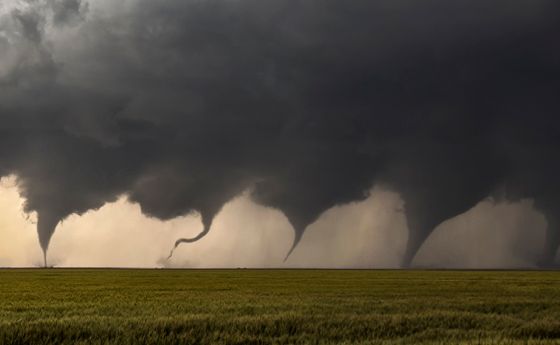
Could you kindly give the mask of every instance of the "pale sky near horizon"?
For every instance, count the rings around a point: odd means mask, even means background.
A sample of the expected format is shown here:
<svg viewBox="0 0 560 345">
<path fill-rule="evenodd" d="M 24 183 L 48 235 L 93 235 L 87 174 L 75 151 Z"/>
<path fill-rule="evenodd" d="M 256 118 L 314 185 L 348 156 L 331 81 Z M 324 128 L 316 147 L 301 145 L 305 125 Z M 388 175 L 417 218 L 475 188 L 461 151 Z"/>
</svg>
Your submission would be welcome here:
<svg viewBox="0 0 560 345">
<path fill-rule="evenodd" d="M 81 216 L 73 215 L 60 224 L 53 238 L 49 252 L 49 263 L 58 266 L 175 267 L 290 267 L 387 268 L 398 267 L 406 239 L 406 225 L 401 211 L 402 201 L 393 193 L 375 189 L 370 198 L 363 202 L 339 207 L 328 211 L 308 230 L 299 246 L 285 264 L 282 260 L 292 241 L 293 233 L 286 219 L 280 212 L 254 204 L 245 194 L 226 205 L 216 219 L 211 232 L 197 243 L 181 246 L 171 261 L 164 260 L 176 238 L 183 236 L 192 236 L 200 231 L 201 225 L 197 215 L 185 216 L 164 222 L 141 215 L 139 206 L 128 203 L 125 197 Z M 421 266 L 464 267 L 480 268 L 501 266 L 520 267 L 532 265 L 531 260 L 536 256 L 543 241 L 545 221 L 541 215 L 529 209 L 530 202 L 496 206 L 484 201 L 465 215 L 453 219 L 440 226 L 420 251 L 415 262 Z M 37 239 L 33 215 L 25 215 L 22 210 L 24 200 L 19 197 L 14 177 L 2 178 L 0 190 L 0 266 L 41 266 L 41 253 Z M 523 235 L 523 229 L 540 226 L 540 230 L 528 240 Z"/>
</svg>

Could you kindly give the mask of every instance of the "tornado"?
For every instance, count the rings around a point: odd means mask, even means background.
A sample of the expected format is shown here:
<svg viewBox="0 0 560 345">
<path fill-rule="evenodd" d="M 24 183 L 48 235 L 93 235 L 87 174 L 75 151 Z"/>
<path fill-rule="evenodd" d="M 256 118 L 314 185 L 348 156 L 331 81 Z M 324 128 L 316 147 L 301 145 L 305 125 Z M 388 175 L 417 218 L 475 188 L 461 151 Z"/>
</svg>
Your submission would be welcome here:
<svg viewBox="0 0 560 345">
<path fill-rule="evenodd" d="M 286 262 L 289 258 L 292 253 L 298 245 L 300 242 L 303 236 L 305 229 L 298 228 L 294 228 L 294 238 L 292 244 L 285 257 L 283 261 Z"/>
<path fill-rule="evenodd" d="M 171 259 L 174 253 L 174 252 L 179 246 L 180 245 L 184 243 L 193 243 L 198 241 L 204 237 L 209 233 L 211 226 L 213 218 L 213 216 L 205 215 L 203 216 L 201 213 L 201 217 L 203 228 L 203 229 L 199 234 L 194 237 L 190 238 L 181 238 L 177 239 L 167 258 L 167 261 Z"/>
<path fill-rule="evenodd" d="M 47 212 L 39 212 L 37 222 L 37 229 L 39 241 L 43 254 L 44 263 L 43 263 L 45 268 L 47 268 L 47 257 L 50 240 L 60 220 L 57 216 L 51 213 Z"/>
</svg>

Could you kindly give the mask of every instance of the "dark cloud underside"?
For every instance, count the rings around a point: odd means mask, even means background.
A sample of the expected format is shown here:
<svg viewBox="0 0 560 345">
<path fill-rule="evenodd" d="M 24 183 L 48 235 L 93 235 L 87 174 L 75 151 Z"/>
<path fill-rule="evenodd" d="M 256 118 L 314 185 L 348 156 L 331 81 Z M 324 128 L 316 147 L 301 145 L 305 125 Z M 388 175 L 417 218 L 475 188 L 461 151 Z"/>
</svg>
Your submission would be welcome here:
<svg viewBox="0 0 560 345">
<path fill-rule="evenodd" d="M 27 211 L 38 211 L 39 240 L 45 252 L 57 223 L 69 215 L 95 209 L 125 193 L 149 216 L 165 219 L 199 211 L 207 231 L 222 205 L 249 188 L 256 203 L 282 210 L 294 228 L 296 245 L 308 225 L 333 206 L 365 199 L 373 185 L 384 185 L 399 193 L 404 201 L 410 235 L 404 265 L 409 264 L 421 244 L 439 223 L 466 211 L 485 198 L 512 200 L 531 197 L 550 223 L 542 264 L 551 264 L 559 242 L 560 187 L 556 180 L 560 170 L 556 157 L 560 151 L 560 97 L 560 48 L 555 43 L 560 33 L 560 4 L 555 1 L 338 1 L 220 0 L 159 1 L 137 0 L 120 5 L 97 1 L 34 1 L 0 15 L 0 175 L 17 174 Z"/>
</svg>

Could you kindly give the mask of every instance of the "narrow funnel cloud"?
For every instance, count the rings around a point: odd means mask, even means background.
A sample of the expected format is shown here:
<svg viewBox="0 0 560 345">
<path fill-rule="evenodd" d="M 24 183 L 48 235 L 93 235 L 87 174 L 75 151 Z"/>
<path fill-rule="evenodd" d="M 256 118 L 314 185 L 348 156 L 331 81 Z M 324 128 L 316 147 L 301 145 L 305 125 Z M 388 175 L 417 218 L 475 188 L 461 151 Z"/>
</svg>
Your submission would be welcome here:
<svg viewBox="0 0 560 345">
<path fill-rule="evenodd" d="M 194 237 L 190 238 L 181 238 L 177 239 L 166 260 L 170 260 L 178 246 L 184 243 L 193 243 L 201 239 L 207 235 L 209 233 L 213 218 L 214 217 L 206 216 L 201 216 L 202 221 L 203 225 L 203 229 L 199 234 Z"/>
<path fill-rule="evenodd" d="M 294 234 L 294 239 L 291 246 L 284 259 L 284 262 L 286 262 L 289 258 L 292 253 L 298 245 L 303 237 L 304 229 L 298 229 L 294 228 L 295 236 Z"/>
<path fill-rule="evenodd" d="M 52 214 L 43 212 L 39 212 L 37 220 L 37 229 L 39 237 L 39 241 L 43 254 L 44 263 L 44 267 L 48 267 L 47 264 L 47 256 L 49 244 L 51 238 L 59 222 L 59 218 Z"/>
</svg>

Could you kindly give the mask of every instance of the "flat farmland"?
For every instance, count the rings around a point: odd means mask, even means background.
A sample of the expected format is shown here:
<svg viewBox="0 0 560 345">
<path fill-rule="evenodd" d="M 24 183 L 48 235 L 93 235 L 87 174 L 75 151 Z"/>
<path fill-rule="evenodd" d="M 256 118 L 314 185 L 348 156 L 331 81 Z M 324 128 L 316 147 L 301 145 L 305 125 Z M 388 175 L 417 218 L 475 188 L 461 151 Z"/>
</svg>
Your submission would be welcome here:
<svg viewBox="0 0 560 345">
<path fill-rule="evenodd" d="M 412 270 L 143 270 L 109 269 L 0 269 L 0 344 L 560 344 L 560 271 L 434 271 Z"/>
</svg>

